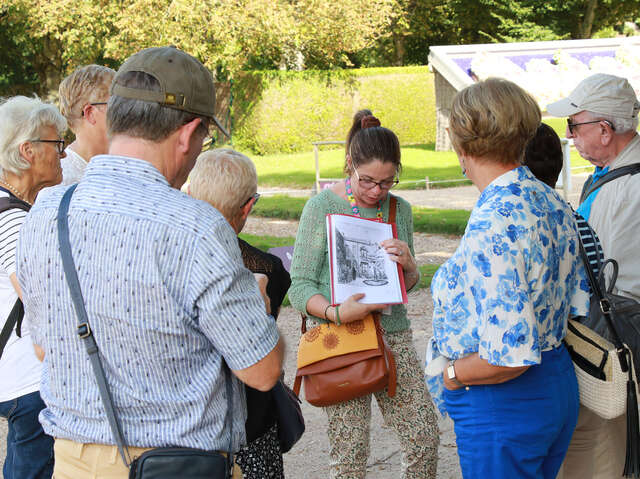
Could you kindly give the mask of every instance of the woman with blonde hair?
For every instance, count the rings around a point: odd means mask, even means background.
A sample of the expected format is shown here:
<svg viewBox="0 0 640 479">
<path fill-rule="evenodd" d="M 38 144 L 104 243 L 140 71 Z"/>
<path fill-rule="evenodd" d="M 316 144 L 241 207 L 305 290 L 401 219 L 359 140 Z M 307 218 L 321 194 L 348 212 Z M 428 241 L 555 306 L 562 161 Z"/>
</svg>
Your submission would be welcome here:
<svg viewBox="0 0 640 479">
<path fill-rule="evenodd" d="M 115 74 L 114 70 L 104 66 L 92 64 L 80 67 L 75 70 L 62 81 L 59 87 L 60 107 L 61 112 L 65 117 L 71 130 L 75 134 L 75 139 L 66 149 L 66 157 L 62 160 L 63 176 L 63 184 L 70 184 L 78 182 L 83 175 L 86 166 L 92 157 L 101 154 L 107 154 L 108 146 L 106 130 L 106 113 L 110 87 Z"/>
<path fill-rule="evenodd" d="M 433 332 L 427 355 L 428 384 L 436 403 L 453 418 L 463 478 L 555 478 L 567 450 L 577 418 L 579 402 L 577 384 L 572 362 L 563 343 L 569 315 L 584 315 L 588 310 L 585 272 L 578 254 L 578 236 L 571 209 L 555 192 L 536 179 L 522 163 L 526 144 L 534 135 L 540 123 L 540 110 L 532 96 L 509 80 L 490 79 L 465 88 L 455 96 L 451 110 L 449 133 L 463 172 L 481 192 L 459 246 L 454 254 L 437 272 L 432 281 L 434 307 Z"/>
</svg>

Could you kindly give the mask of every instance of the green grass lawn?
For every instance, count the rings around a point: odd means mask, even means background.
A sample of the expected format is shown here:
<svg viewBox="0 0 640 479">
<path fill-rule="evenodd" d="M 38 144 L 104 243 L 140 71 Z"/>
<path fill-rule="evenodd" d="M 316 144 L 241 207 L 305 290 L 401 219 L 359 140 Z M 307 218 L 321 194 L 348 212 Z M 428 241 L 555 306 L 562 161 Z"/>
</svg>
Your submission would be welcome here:
<svg viewBox="0 0 640 479">
<path fill-rule="evenodd" d="M 470 213 L 466 210 L 426 208 L 413 206 L 414 231 L 419 232 L 437 234 L 463 235 Z M 299 219 L 307 199 L 303 197 L 292 197 L 285 195 L 263 196 L 252 211 L 253 216 L 280 218 L 278 219 Z"/>
<path fill-rule="evenodd" d="M 456 154 L 452 152 L 436 152 L 433 144 L 425 145 L 406 145 L 402 147 L 402 159 L 403 169 L 401 177 L 401 183 L 397 188 L 424 188 L 424 179 L 428 176 L 431 181 L 456 180 L 464 180 L 460 168 Z M 297 188 L 308 189 L 313 187 L 315 180 L 315 163 L 313 151 L 290 154 L 278 154 L 263 156 L 248 154 L 253 160 L 256 166 L 260 186 L 285 189 Z M 319 152 L 320 175 L 324 178 L 343 178 L 344 148 L 338 147 L 331 149 L 324 149 Z M 557 118 L 550 118 L 543 120 L 557 131 L 560 137 L 564 137 L 565 119 Z M 571 166 L 591 166 L 588 162 L 580 157 L 576 151 L 571 152 Z M 452 182 L 433 186 L 458 186 L 466 183 L 458 182 Z"/>
</svg>

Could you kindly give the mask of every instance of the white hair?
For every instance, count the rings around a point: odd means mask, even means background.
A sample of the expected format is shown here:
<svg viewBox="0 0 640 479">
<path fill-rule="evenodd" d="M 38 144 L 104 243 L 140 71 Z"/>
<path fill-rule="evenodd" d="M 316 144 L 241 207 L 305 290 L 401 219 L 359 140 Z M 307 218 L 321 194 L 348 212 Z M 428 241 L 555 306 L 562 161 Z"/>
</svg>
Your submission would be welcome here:
<svg viewBox="0 0 640 479">
<path fill-rule="evenodd" d="M 38 138 L 45 127 L 50 126 L 55 127 L 59 135 L 63 135 L 67 127 L 67 123 L 65 119 L 54 105 L 42 102 L 38 97 L 30 98 L 23 96 L 16 96 L 0 101 L 0 168 L 3 172 L 11 172 L 18 175 L 30 167 L 30 163 L 22 157 L 19 150 L 21 144 Z"/>
<path fill-rule="evenodd" d="M 253 161 L 243 154 L 231 149 L 217 149 L 200 154 L 195 165 L 190 175 L 190 194 L 196 198 L 208 202 L 222 213 L 228 221 L 238 216 L 241 208 L 257 190 L 257 174 Z"/>
<path fill-rule="evenodd" d="M 637 115 L 634 119 L 622 118 L 609 115 L 605 115 L 589 111 L 586 111 L 591 120 L 606 120 L 612 124 L 614 129 L 614 134 L 623 134 L 628 132 L 637 130 L 639 122 Z"/>
</svg>

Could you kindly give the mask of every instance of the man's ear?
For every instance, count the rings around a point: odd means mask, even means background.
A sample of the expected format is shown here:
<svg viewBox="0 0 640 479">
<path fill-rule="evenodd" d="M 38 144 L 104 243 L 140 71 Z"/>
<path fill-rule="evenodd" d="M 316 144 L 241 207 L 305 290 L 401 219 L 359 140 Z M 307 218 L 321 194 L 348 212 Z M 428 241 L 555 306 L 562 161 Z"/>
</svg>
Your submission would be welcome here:
<svg viewBox="0 0 640 479">
<path fill-rule="evenodd" d="M 613 130 L 609 124 L 605 122 L 601 122 L 598 126 L 600 127 L 600 134 L 601 144 L 604 146 L 608 146 L 613 140 L 615 134 Z"/>
<path fill-rule="evenodd" d="M 255 198 L 251 198 L 241 209 L 241 217 L 242 221 L 245 221 L 248 217 L 255 202 Z"/>
<path fill-rule="evenodd" d="M 177 143 L 177 147 L 180 153 L 186 154 L 191 148 L 196 146 L 194 142 L 201 142 L 197 149 L 200 150 L 202 146 L 202 140 L 198 138 L 198 136 L 196 132 L 202 121 L 200 118 L 195 118 L 178 129 Z"/>
<path fill-rule="evenodd" d="M 30 141 L 26 141 L 19 145 L 19 150 L 20 156 L 32 165 L 34 164 L 35 158 L 35 153 L 33 145 Z"/>
<path fill-rule="evenodd" d="M 86 119 L 91 125 L 95 125 L 96 124 L 96 120 L 94 116 L 94 112 L 95 106 L 92 105 L 88 103 L 88 104 L 84 105 L 83 109 L 82 110 L 82 117 Z"/>
</svg>

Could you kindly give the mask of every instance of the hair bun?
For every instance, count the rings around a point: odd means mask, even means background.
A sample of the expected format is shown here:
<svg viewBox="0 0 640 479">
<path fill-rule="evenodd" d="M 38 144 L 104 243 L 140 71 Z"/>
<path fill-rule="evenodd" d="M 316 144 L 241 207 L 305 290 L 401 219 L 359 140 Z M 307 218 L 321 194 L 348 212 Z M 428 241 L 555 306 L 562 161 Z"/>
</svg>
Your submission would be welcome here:
<svg viewBox="0 0 640 479">
<path fill-rule="evenodd" d="M 364 116 L 361 120 L 361 127 L 362 129 L 366 129 L 372 127 L 377 127 L 381 126 L 381 121 L 380 123 L 379 119 L 372 115 L 366 115 L 368 116 Z"/>
</svg>

